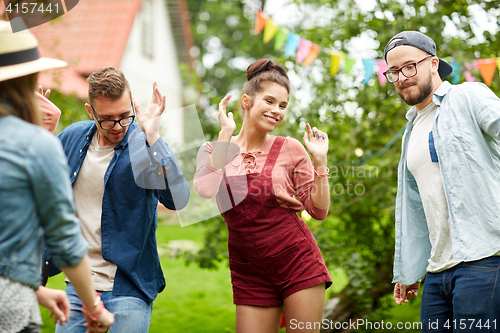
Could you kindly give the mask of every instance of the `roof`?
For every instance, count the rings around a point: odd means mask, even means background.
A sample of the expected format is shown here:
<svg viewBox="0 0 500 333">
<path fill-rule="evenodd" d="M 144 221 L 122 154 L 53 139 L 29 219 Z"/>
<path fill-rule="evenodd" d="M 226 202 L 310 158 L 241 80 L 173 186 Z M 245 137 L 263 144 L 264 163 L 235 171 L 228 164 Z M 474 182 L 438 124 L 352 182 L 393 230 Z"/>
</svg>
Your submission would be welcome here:
<svg viewBox="0 0 500 333">
<path fill-rule="evenodd" d="M 141 0 L 80 0 L 74 8 L 59 18 L 43 25 L 31 29 L 39 41 L 39 48 L 42 56 L 58 58 L 67 61 L 70 66 L 66 69 L 58 71 L 56 76 L 51 73 L 41 73 L 39 82 L 45 87 L 56 88 L 67 95 L 75 91 L 79 98 L 83 99 L 87 97 L 88 86 L 86 79 L 95 69 L 105 66 L 112 66 L 119 67 L 123 56 L 134 20 L 141 5 Z M 193 63 L 188 51 L 193 44 L 189 24 L 185 0 L 167 0 L 167 5 L 179 61 Z"/>
<path fill-rule="evenodd" d="M 51 87 L 57 86 L 64 93 L 76 92 L 79 98 L 85 98 L 88 90 L 86 79 L 95 69 L 104 66 L 113 66 L 118 67 L 125 49 L 135 16 L 140 7 L 141 0 L 80 0 L 77 6 L 59 18 L 48 23 L 31 29 L 39 41 L 39 49 L 42 56 L 63 59 L 69 63 L 69 68 L 61 71 L 61 76 L 57 79 L 65 84 L 57 84 L 52 75 L 42 74 L 40 80 L 44 86 Z"/>
</svg>

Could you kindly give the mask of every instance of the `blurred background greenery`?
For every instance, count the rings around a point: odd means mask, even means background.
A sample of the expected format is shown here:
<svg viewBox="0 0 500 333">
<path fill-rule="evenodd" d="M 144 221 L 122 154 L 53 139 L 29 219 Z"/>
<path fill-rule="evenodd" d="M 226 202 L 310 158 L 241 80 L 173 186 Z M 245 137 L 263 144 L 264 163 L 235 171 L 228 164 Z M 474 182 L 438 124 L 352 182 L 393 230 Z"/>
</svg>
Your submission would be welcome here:
<svg viewBox="0 0 500 333">
<path fill-rule="evenodd" d="M 347 76 L 341 71 L 333 78 L 330 73 L 330 56 L 323 51 L 309 67 L 304 67 L 284 57 L 282 50 L 274 51 L 273 42 L 264 45 L 261 35 L 253 35 L 256 8 L 274 10 L 268 14 L 286 28 L 319 45 L 359 58 L 353 45 L 371 39 L 373 47 L 369 57 L 382 59 L 384 46 L 392 36 L 403 30 L 418 30 L 432 36 L 438 47 L 438 56 L 463 64 L 478 58 L 493 58 L 500 49 L 500 35 L 497 29 L 481 31 L 481 24 L 473 13 L 479 8 L 490 14 L 498 28 L 500 1 L 452 0 L 373 0 L 368 7 L 365 1 L 307 0 L 281 1 L 278 10 L 274 1 L 200 0 L 187 0 L 195 46 L 190 53 L 195 59 L 192 71 L 184 64 L 186 81 L 199 92 L 196 104 L 207 142 L 216 139 L 219 128 L 216 116 L 218 102 L 230 91 L 238 99 L 245 82 L 245 69 L 252 61 L 265 57 L 284 64 L 289 72 L 293 88 L 285 122 L 272 134 L 292 136 L 301 140 L 306 121 L 328 133 L 330 142 L 328 158 L 330 170 L 334 170 L 330 183 L 332 191 L 330 211 L 325 221 L 307 220 L 335 280 L 334 287 L 327 291 L 327 319 L 343 322 L 362 318 L 371 321 L 418 322 L 420 297 L 399 308 L 391 301 L 394 242 L 394 204 L 400 147 L 399 132 L 404 125 L 408 106 L 402 103 L 391 84 L 382 85 L 373 77 L 365 86 L 362 72 L 355 69 Z M 166 252 L 160 257 L 168 285 L 155 303 L 150 332 L 234 332 L 234 311 L 227 260 L 227 233 L 222 217 L 216 217 L 181 229 L 178 224 L 166 221 L 159 223 L 158 242 L 161 249 L 171 240 L 190 240 L 199 246 L 199 250 L 172 257 Z M 58 131 L 72 122 L 87 118 L 78 99 L 53 92 L 51 98 L 63 111 Z M 397 140 L 384 154 L 372 159 L 393 138 Z M 500 80 L 496 74 L 491 85 L 492 90 L 498 95 Z M 64 287 L 61 276 L 50 279 L 52 286 Z M 237 124 L 241 125 L 235 101 L 228 106 L 234 112 Z M 52 332 L 44 311 L 45 332 Z M 471 69 L 471 74 L 481 81 L 478 69 Z M 350 330 L 324 330 L 323 332 L 346 332 Z M 359 329 L 358 332 L 372 332 L 381 330 Z"/>
</svg>

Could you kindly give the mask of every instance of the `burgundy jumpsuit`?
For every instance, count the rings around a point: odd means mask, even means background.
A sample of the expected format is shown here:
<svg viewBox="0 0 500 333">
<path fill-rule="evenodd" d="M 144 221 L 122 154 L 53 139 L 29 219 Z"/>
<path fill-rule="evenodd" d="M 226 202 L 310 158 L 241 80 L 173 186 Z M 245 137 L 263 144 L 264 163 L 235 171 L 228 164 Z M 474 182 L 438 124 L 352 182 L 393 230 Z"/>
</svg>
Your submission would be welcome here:
<svg viewBox="0 0 500 333">
<path fill-rule="evenodd" d="M 331 284 L 331 279 L 317 244 L 307 225 L 297 215 L 294 211 L 280 206 L 273 192 L 272 171 L 284 142 L 285 138 L 277 136 L 270 150 L 262 172 L 228 177 L 224 174 L 222 185 L 226 187 L 232 209 L 221 209 L 223 217 L 228 228 L 228 245 L 234 304 L 241 305 L 270 306 L 281 306 L 285 298 L 298 291 L 323 283 L 327 289 Z M 222 195 L 218 195 L 217 199 L 220 209 L 223 204 Z"/>
</svg>

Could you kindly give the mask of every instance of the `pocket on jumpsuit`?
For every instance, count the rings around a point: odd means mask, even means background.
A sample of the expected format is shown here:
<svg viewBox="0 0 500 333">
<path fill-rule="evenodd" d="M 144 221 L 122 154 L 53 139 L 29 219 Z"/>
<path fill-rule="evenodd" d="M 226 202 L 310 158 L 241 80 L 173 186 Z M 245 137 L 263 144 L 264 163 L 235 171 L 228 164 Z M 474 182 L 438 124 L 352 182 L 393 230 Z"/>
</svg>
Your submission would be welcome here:
<svg viewBox="0 0 500 333">
<path fill-rule="evenodd" d="M 270 277 L 274 280 L 284 282 L 289 280 L 300 274 L 306 273 L 309 264 L 317 261 L 312 252 L 310 242 L 305 238 L 303 238 L 298 240 L 293 244 L 282 251 L 270 257 L 270 264 L 272 266 L 268 268 L 269 272 L 274 276 Z"/>
<path fill-rule="evenodd" d="M 229 263 L 232 286 L 237 289 L 240 288 L 244 288 L 253 282 L 252 281 L 251 277 L 254 270 L 252 264 L 249 262 L 243 262 L 237 261 L 233 259 L 229 259 Z"/>
</svg>

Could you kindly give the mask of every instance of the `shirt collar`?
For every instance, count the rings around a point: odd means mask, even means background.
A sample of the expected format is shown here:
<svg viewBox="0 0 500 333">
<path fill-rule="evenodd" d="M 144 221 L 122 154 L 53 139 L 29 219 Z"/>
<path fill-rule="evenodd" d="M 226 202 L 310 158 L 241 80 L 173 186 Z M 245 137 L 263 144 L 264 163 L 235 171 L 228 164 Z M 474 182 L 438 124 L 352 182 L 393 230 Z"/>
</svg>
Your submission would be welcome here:
<svg viewBox="0 0 500 333">
<path fill-rule="evenodd" d="M 438 106 L 440 106 L 442 100 L 447 93 L 448 93 L 452 86 L 450 82 L 446 81 L 443 81 L 442 83 L 434 93 L 433 98 L 433 102 Z"/>
</svg>

